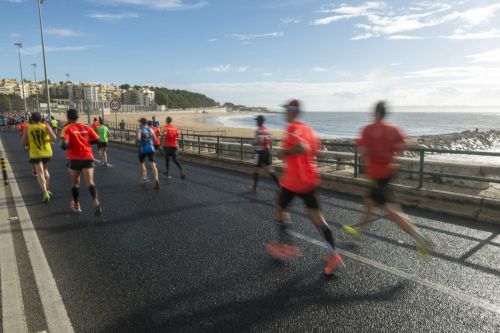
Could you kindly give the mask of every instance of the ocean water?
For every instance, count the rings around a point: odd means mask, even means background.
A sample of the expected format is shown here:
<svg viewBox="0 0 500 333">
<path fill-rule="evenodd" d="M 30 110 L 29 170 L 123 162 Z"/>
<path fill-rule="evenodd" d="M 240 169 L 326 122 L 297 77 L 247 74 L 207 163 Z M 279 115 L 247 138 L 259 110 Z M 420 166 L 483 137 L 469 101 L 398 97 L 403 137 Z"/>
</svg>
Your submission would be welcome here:
<svg viewBox="0 0 500 333">
<path fill-rule="evenodd" d="M 500 108 L 463 108 L 457 113 L 448 108 L 424 108 L 420 110 L 413 108 L 399 112 L 389 112 L 386 120 L 399 126 L 408 136 L 435 135 L 460 132 L 477 129 L 484 131 L 492 129 L 500 130 Z M 372 121 L 372 111 L 355 111 L 353 112 L 303 112 L 302 120 L 311 125 L 321 138 L 353 138 L 358 137 L 361 129 Z M 204 122 L 223 127 L 248 128 L 255 128 L 255 115 L 239 115 L 219 117 L 206 116 Z M 468 161 L 480 164 L 489 164 L 500 165 L 500 157 L 473 156 L 445 154 L 428 156 L 431 159 L 435 159 L 460 162 Z M 266 126 L 272 130 L 283 130 L 286 124 L 283 114 L 265 114 Z M 493 147 L 486 151 L 500 152 L 500 142 L 497 142 Z"/>
<path fill-rule="evenodd" d="M 492 129 L 500 130 L 500 107 L 498 112 L 487 111 L 455 112 L 390 112 L 386 120 L 399 126 L 407 135 L 414 136 L 454 133 L 478 129 L 482 131 Z M 362 128 L 372 121 L 372 112 L 303 112 L 302 120 L 311 125 L 322 138 L 334 138 L 343 137 L 352 138 L 358 136 Z M 205 122 L 223 127 L 250 128 L 255 128 L 255 115 L 235 115 L 223 117 L 206 117 Z M 286 124 L 283 114 L 265 114 L 266 126 L 272 130 L 282 130 Z"/>
</svg>

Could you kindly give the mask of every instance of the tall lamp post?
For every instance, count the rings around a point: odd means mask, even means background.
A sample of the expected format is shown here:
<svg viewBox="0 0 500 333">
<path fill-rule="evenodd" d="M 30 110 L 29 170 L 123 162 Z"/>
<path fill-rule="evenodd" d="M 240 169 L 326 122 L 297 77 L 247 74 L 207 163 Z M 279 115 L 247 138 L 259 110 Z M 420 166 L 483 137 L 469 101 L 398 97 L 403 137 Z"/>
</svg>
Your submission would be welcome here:
<svg viewBox="0 0 500 333">
<path fill-rule="evenodd" d="M 26 114 L 27 110 L 27 106 L 25 93 L 24 80 L 23 74 L 22 67 L 21 57 L 20 50 L 23 46 L 24 45 L 20 42 L 14 44 L 17 48 L 18 52 L 19 62 L 21 78 L 22 92 L 22 96 L 24 103 L 24 111 Z"/>
<path fill-rule="evenodd" d="M 71 88 L 68 88 L 68 108 L 71 108 L 72 98 L 73 90 L 73 86 L 71 83 Z M 70 82 L 69 79 L 70 75 L 71 74 L 67 73 L 65 75 L 67 79 L 66 84 L 66 85 Z M 71 92 L 70 90 L 71 89 Z"/>
<path fill-rule="evenodd" d="M 37 0 L 39 19 L 40 28 L 41 40 L 42 48 L 43 62 L 44 68 L 45 84 L 46 92 L 47 104 L 47 108 L 49 119 L 51 115 L 50 97 L 49 84 L 48 85 L 47 69 L 45 52 L 44 39 L 43 29 L 42 16 L 41 6 L 44 2 L 46 0 Z"/>
<path fill-rule="evenodd" d="M 36 95 L 37 110 L 39 113 L 39 102 L 38 85 L 36 75 L 36 69 L 37 65 L 38 64 L 34 63 L 30 65 L 33 66 L 34 76 L 35 85 Z"/>
</svg>

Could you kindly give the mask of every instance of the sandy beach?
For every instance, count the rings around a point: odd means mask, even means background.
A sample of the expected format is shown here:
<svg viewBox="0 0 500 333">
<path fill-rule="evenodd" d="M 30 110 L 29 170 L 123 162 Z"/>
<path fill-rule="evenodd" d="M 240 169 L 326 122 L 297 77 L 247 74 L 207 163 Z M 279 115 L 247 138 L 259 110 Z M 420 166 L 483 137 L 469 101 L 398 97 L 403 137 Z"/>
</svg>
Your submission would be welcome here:
<svg viewBox="0 0 500 333">
<path fill-rule="evenodd" d="M 129 113 L 118 113 L 117 118 L 119 123 L 122 119 L 128 124 L 136 124 L 141 117 L 151 119 L 153 115 L 163 125 L 167 116 L 173 117 L 173 122 L 179 129 L 197 131 L 226 131 L 226 136 L 243 137 L 254 137 L 254 129 L 227 127 L 214 125 L 205 123 L 205 118 L 238 116 L 243 115 L 259 115 L 256 113 L 248 112 L 226 113 L 199 113 L 176 111 L 170 112 L 151 112 Z M 115 114 L 105 114 L 106 121 L 115 122 Z M 273 131 L 273 135 L 277 138 L 279 138 L 283 135 L 281 131 Z M 84 114 L 80 116 L 80 121 L 86 123 L 87 118 Z M 60 115 L 57 119 L 64 120 L 64 116 Z M 97 116 L 93 115 L 92 119 Z"/>
</svg>

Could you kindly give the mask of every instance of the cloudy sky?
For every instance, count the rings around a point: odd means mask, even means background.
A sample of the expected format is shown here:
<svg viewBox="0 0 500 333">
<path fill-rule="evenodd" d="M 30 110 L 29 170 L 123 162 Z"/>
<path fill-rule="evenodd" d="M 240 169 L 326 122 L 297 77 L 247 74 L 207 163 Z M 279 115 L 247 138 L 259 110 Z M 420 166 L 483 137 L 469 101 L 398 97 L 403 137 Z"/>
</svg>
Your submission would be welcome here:
<svg viewBox="0 0 500 333">
<path fill-rule="evenodd" d="M 49 77 L 54 81 L 64 80 L 67 72 L 73 81 L 151 85 L 188 89 L 204 93 L 221 102 L 229 101 L 249 105 L 262 105 L 275 108 L 288 98 L 300 98 L 313 110 L 336 110 L 370 106 L 376 99 L 385 98 L 395 105 L 500 105 L 500 1 L 482 0 L 426 1 L 228 0 L 47 0 L 43 6 L 45 24 Z M 41 56 L 36 4 L 34 0 L 0 0 L 0 77 L 19 78 L 19 70 L 14 42 L 24 42 L 23 57 L 25 76 L 32 79 L 32 63 L 39 63 L 38 77 L 42 76 Z"/>
</svg>

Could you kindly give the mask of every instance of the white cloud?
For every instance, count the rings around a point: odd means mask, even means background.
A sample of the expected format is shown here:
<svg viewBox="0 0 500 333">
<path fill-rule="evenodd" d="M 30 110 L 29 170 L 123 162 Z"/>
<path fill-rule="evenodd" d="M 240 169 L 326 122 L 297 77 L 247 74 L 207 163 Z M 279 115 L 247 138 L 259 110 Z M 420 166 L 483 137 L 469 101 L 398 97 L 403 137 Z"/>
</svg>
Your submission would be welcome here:
<svg viewBox="0 0 500 333">
<path fill-rule="evenodd" d="M 22 3 L 26 1 L 27 0 L 5 0 L 5 1 L 13 3 Z"/>
<path fill-rule="evenodd" d="M 238 72 L 247 72 L 249 70 L 249 66 L 240 66 L 238 70 L 240 71 Z"/>
<path fill-rule="evenodd" d="M 285 25 L 290 24 L 297 24 L 301 22 L 301 17 L 286 17 L 288 18 L 283 18 L 281 19 L 281 23 Z"/>
<path fill-rule="evenodd" d="M 231 67 L 231 65 L 229 64 L 225 65 L 221 65 L 212 67 L 208 67 L 204 69 L 205 71 L 210 72 L 214 72 L 219 73 L 226 72 L 230 71 Z"/>
<path fill-rule="evenodd" d="M 463 39 L 496 38 L 496 33 L 492 30 L 479 33 L 465 33 L 473 28 L 490 22 L 500 10 L 500 3 L 464 10 L 455 9 L 464 3 L 460 1 L 454 2 L 437 2 L 425 1 L 405 7 L 394 8 L 381 1 L 369 1 L 356 6 L 343 4 L 339 6 L 333 4 L 320 9 L 319 14 L 334 14 L 311 21 L 312 25 L 325 25 L 344 20 L 363 19 L 367 22 L 356 22 L 355 27 L 366 32 L 355 35 L 351 40 L 358 40 L 376 37 L 384 37 L 388 39 L 421 39 L 403 34 L 406 33 L 439 26 L 449 23 L 458 24 L 463 31 L 459 34 L 453 35 L 453 39 Z"/>
<path fill-rule="evenodd" d="M 45 46 L 45 51 L 48 52 L 74 52 L 85 51 L 91 49 L 103 47 L 100 45 L 83 45 L 81 46 L 61 46 L 55 47 L 49 46 Z M 40 53 L 42 52 L 41 45 L 35 45 L 37 46 L 24 47 L 20 50 L 24 54 L 35 54 Z"/>
<path fill-rule="evenodd" d="M 373 37 L 375 36 L 371 33 L 367 33 L 359 35 L 358 35 L 351 38 L 349 39 L 355 41 L 359 40 L 363 40 L 368 39 Z"/>
<path fill-rule="evenodd" d="M 313 71 L 318 72 L 326 72 L 329 70 L 325 68 L 320 66 L 316 66 L 312 68 Z"/>
<path fill-rule="evenodd" d="M 91 0 L 94 2 L 110 5 L 133 5 L 147 7 L 151 9 L 160 10 L 189 10 L 201 8 L 209 5 L 209 2 L 204 0 L 200 1 L 173 0 Z"/>
<path fill-rule="evenodd" d="M 391 40 L 419 40 L 426 39 L 425 37 L 408 35 L 391 35 L 386 38 L 386 39 Z"/>
<path fill-rule="evenodd" d="M 139 14 L 132 12 L 114 13 L 95 12 L 87 14 L 87 17 L 100 20 L 105 21 L 111 22 L 130 18 L 135 18 L 139 17 Z"/>
<path fill-rule="evenodd" d="M 262 76 L 269 77 L 273 75 L 274 74 L 269 72 L 265 72 L 260 75 Z"/>
<path fill-rule="evenodd" d="M 500 49 L 495 49 L 493 50 L 481 53 L 473 54 L 467 56 L 467 58 L 471 59 L 472 64 L 473 63 L 499 63 L 500 61 Z"/>
<path fill-rule="evenodd" d="M 463 40 L 484 39 L 489 39 L 500 38 L 500 30 L 493 28 L 491 29 L 486 31 L 472 32 L 466 32 L 462 30 L 455 31 L 453 35 L 441 37 L 444 38 L 456 40 Z"/>
<path fill-rule="evenodd" d="M 468 10 L 460 14 L 460 17 L 464 20 L 473 25 L 479 25 L 487 21 L 495 16 L 497 11 L 500 11 L 500 3 L 496 3 L 498 4 L 494 4 L 484 7 L 476 8 Z"/>
<path fill-rule="evenodd" d="M 219 40 L 216 38 L 212 38 L 207 41 L 209 42 L 215 42 Z"/>
<path fill-rule="evenodd" d="M 284 33 L 285 32 L 281 31 L 279 32 L 275 32 L 259 34 L 238 34 L 234 33 L 229 36 L 237 39 L 241 41 L 245 41 L 262 38 L 277 38 L 284 37 Z"/>
<path fill-rule="evenodd" d="M 68 28 L 53 28 L 49 27 L 44 30 L 47 34 L 62 37 L 73 37 L 81 35 L 81 34 L 75 31 Z"/>
</svg>

